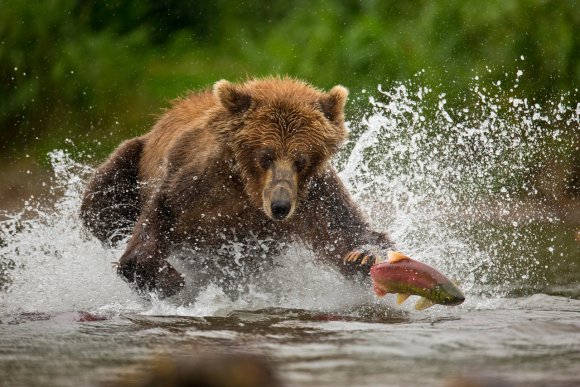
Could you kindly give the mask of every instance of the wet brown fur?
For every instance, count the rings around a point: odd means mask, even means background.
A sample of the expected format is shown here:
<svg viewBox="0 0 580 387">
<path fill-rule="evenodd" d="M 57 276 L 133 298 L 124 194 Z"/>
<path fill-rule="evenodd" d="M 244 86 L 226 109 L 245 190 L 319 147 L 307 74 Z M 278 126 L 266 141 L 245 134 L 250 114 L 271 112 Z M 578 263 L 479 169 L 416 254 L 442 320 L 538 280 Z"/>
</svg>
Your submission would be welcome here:
<svg viewBox="0 0 580 387">
<path fill-rule="evenodd" d="M 239 85 L 219 80 L 212 90 L 191 94 L 177 101 L 161 117 L 149 133 L 124 143 L 96 171 L 88 186 L 81 209 L 81 216 L 86 226 L 101 240 L 111 239 L 117 228 L 110 220 L 121 217 L 136 223 L 126 249 L 119 262 L 119 273 L 142 290 L 157 290 L 161 296 L 173 295 L 183 284 L 183 278 L 166 260 L 175 246 L 184 244 L 205 252 L 217 249 L 228 239 L 269 239 L 280 242 L 302 241 L 311 247 L 317 257 L 336 264 L 346 275 L 358 272 L 368 273 L 369 265 L 344 265 L 342 259 L 354 249 L 367 245 L 384 248 L 391 244 L 385 234 L 372 231 L 349 195 L 329 162 L 346 137 L 343 112 L 347 91 L 339 85 L 325 93 L 299 80 L 272 77 L 250 80 Z M 292 210 L 287 219 L 280 221 L 273 220 L 269 207 L 272 198 L 281 192 L 291 200 Z M 130 203 L 132 211 L 114 212 L 118 203 Z"/>
</svg>

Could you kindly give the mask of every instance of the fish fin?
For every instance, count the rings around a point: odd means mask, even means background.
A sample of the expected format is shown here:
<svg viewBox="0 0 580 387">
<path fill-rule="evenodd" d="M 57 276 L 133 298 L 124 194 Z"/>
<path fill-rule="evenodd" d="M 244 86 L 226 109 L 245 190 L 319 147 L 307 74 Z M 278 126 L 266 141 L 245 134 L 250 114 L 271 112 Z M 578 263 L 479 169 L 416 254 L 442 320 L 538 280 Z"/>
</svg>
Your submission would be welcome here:
<svg viewBox="0 0 580 387">
<path fill-rule="evenodd" d="M 417 302 L 415 306 L 415 309 L 420 311 L 421 310 L 427 309 L 435 304 L 434 302 L 424 297 L 421 297 Z"/>
<path fill-rule="evenodd" d="M 385 289 L 384 288 L 380 287 L 375 283 L 373 287 L 374 289 L 375 294 L 379 297 L 383 297 L 387 295 L 388 291 Z"/>
<path fill-rule="evenodd" d="M 397 297 L 396 301 L 397 305 L 400 305 L 406 301 L 410 296 L 410 294 L 403 293 L 399 293 L 398 295 L 397 293 Z"/>
<path fill-rule="evenodd" d="M 392 264 L 406 259 L 410 259 L 409 257 L 402 253 L 397 251 L 389 251 L 387 252 L 388 262 Z"/>
</svg>

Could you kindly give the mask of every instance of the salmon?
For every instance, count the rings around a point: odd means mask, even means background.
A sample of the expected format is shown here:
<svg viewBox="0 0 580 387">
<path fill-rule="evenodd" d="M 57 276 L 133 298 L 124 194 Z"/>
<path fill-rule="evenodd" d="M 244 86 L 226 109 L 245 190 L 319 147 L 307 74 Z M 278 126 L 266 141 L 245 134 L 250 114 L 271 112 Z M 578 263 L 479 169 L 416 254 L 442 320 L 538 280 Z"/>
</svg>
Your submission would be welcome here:
<svg viewBox="0 0 580 387">
<path fill-rule="evenodd" d="M 417 295 L 421 297 L 414 307 L 418 310 L 423 310 L 435 304 L 451 306 L 464 303 L 465 297 L 461 290 L 450 280 L 431 266 L 412 259 L 402 253 L 389 251 L 387 260 L 371 266 L 370 273 L 375 293 L 379 296 L 384 296 L 388 293 L 397 293 L 397 304 L 401 304 L 411 295 Z"/>
</svg>

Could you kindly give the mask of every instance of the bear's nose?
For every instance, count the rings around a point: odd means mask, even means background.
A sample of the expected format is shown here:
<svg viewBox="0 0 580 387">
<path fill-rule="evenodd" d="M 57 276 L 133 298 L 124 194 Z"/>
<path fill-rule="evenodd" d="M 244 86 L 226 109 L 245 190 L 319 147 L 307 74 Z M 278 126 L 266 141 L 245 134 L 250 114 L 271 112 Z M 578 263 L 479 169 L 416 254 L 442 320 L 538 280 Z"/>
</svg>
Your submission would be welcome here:
<svg viewBox="0 0 580 387">
<path fill-rule="evenodd" d="M 289 213 L 291 209 L 291 204 L 289 201 L 281 200 L 277 200 L 272 202 L 271 206 L 271 210 L 273 217 L 277 220 L 281 220 L 285 218 Z"/>
</svg>

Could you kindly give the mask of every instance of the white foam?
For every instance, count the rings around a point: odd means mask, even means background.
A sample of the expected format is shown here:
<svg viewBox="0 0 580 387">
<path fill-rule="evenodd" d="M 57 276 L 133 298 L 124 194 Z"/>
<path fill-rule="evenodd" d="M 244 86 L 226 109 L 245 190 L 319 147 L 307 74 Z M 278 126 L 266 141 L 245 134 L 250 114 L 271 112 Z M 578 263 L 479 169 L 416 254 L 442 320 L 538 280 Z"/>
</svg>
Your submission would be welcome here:
<svg viewBox="0 0 580 387">
<path fill-rule="evenodd" d="M 91 169 L 73 161 L 68 155 L 61 151 L 56 151 L 50 154 L 55 177 L 55 191 L 63 190 L 53 208 L 46 208 L 38 202 L 29 202 L 21 212 L 11 215 L 9 219 L 2 222 L 2 237 L 6 244 L 0 248 L 0 258 L 13 260 L 17 268 L 11 272 L 12 284 L 6 293 L 0 293 L 0 310 L 4 313 L 27 312 L 49 312 L 79 310 L 94 310 L 104 306 L 117 304 L 121 308 L 133 309 L 142 303 L 139 299 L 114 273 L 111 263 L 116 260 L 117 251 L 106 250 L 95 238 L 85 238 L 82 233 L 78 213 L 84 182 Z"/>
</svg>

